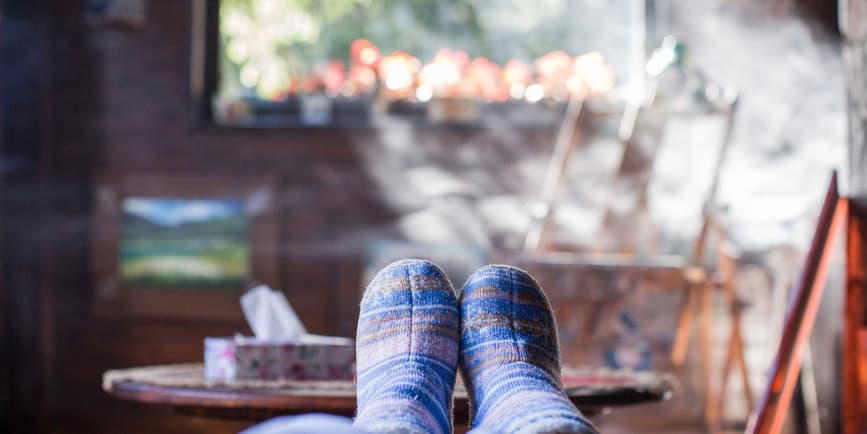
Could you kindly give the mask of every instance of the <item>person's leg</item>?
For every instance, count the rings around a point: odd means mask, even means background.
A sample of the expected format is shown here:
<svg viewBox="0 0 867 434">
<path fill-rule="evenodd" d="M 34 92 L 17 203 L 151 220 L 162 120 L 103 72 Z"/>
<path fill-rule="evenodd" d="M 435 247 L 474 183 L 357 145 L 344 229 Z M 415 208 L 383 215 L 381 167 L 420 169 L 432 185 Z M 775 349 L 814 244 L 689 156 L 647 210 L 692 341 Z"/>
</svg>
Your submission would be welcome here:
<svg viewBox="0 0 867 434">
<path fill-rule="evenodd" d="M 536 281 L 522 270 L 510 266 L 492 265 L 480 269 L 469 278 L 460 297 L 461 321 L 461 370 L 470 395 L 471 411 L 471 426 L 478 428 L 478 432 L 494 432 L 501 434 L 598 433 L 574 406 L 563 391 L 560 378 L 559 347 L 553 313 L 546 297 Z"/>
<path fill-rule="evenodd" d="M 356 345 L 358 412 L 354 426 L 374 433 L 450 434 L 452 425 L 452 395 L 455 379 L 458 353 L 460 320 L 453 288 L 444 273 L 430 262 L 418 260 L 406 260 L 393 263 L 380 271 L 367 287 L 362 299 Z"/>
<path fill-rule="evenodd" d="M 310 414 L 306 415 L 277 417 L 244 430 L 239 434 L 371 434 L 367 432 L 354 427 L 351 419 L 334 415 L 320 414 Z"/>
</svg>

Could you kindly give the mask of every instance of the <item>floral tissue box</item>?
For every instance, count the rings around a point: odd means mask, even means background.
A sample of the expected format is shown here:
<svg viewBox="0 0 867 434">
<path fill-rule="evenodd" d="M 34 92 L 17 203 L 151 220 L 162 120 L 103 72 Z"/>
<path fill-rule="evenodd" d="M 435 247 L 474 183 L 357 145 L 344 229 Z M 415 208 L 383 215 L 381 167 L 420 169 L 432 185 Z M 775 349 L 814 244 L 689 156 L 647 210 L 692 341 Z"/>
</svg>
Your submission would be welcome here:
<svg viewBox="0 0 867 434">
<path fill-rule="evenodd" d="M 301 338 L 283 341 L 277 340 L 264 340 L 250 337 L 220 338 L 205 338 L 205 379 L 215 381 L 256 380 L 276 380 L 280 379 L 301 380 L 352 380 L 354 376 L 354 360 L 355 352 L 354 341 L 348 338 L 313 335 L 306 335 Z"/>
</svg>

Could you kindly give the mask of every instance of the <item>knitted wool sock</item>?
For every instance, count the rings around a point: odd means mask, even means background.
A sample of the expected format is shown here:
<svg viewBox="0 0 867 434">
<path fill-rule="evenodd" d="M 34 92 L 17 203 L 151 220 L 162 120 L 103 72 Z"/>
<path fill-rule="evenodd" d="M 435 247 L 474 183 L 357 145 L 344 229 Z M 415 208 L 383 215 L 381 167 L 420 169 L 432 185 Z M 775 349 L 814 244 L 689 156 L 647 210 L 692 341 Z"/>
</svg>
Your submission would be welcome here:
<svg viewBox="0 0 867 434">
<path fill-rule="evenodd" d="M 455 381 L 459 340 L 459 316 L 453 288 L 444 273 L 432 263 L 420 260 L 404 260 L 393 263 L 381 270 L 368 286 L 362 298 L 356 345 L 358 411 L 354 426 L 375 433 L 449 434 L 452 426 L 452 394 Z"/>
<path fill-rule="evenodd" d="M 552 311 L 545 295 L 535 280 L 522 270 L 510 266 L 492 265 L 480 269 L 469 278 L 460 297 L 461 319 L 461 369 L 470 397 L 472 426 L 502 434 L 597 433 L 596 429 L 584 418 L 567 397 L 561 385 L 558 339 Z"/>
</svg>

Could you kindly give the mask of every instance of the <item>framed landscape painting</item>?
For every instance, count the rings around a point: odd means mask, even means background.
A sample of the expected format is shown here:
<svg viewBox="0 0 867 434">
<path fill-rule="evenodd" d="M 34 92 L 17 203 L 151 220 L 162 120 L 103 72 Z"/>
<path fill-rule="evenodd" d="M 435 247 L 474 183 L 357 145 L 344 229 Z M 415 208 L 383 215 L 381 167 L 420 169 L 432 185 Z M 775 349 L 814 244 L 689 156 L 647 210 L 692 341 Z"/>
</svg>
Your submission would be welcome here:
<svg viewBox="0 0 867 434">
<path fill-rule="evenodd" d="M 248 223 L 242 201 L 238 199 L 197 199 L 154 197 L 127 197 L 120 202 L 122 211 L 119 250 L 119 273 L 122 284 L 131 287 L 160 288 L 234 289 L 243 286 L 249 271 L 249 254 Z"/>
<path fill-rule="evenodd" d="M 153 316 L 211 318 L 241 317 L 238 298 L 249 287 L 262 283 L 278 287 L 276 263 L 279 249 L 279 236 L 273 203 L 274 183 L 267 179 L 145 175 L 103 176 L 97 181 L 93 229 L 93 263 L 96 288 L 95 306 L 98 313 L 110 315 L 114 313 Z"/>
</svg>

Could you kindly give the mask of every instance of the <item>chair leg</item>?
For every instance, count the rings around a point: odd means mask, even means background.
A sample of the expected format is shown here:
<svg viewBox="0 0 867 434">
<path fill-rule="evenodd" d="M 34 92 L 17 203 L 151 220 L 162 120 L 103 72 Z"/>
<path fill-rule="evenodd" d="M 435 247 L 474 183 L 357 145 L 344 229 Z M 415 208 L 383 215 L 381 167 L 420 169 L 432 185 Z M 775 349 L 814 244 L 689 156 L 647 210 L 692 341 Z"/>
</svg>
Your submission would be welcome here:
<svg viewBox="0 0 867 434">
<path fill-rule="evenodd" d="M 748 406 L 747 413 L 750 414 L 755 406 L 755 403 L 749 378 L 749 370 L 746 362 L 744 350 L 743 338 L 741 330 L 741 312 L 733 293 L 733 288 L 731 291 L 727 286 L 726 291 L 729 307 L 731 326 L 730 335 L 723 368 L 721 376 L 721 383 L 718 397 L 719 403 L 717 409 L 717 413 L 720 417 L 724 414 L 728 385 L 728 381 L 735 364 L 737 364 L 740 371 L 744 398 Z"/>
<path fill-rule="evenodd" d="M 736 295 L 734 280 L 735 276 L 735 262 L 731 257 L 724 256 L 720 257 L 720 267 L 722 279 L 722 284 L 727 304 L 730 323 L 730 329 L 729 344 L 727 350 L 721 380 L 720 399 L 717 415 L 723 415 L 728 386 L 728 381 L 735 363 L 737 364 L 740 371 L 744 397 L 748 407 L 748 414 L 750 414 L 755 404 L 749 379 L 749 371 L 745 357 L 742 330 L 741 326 L 742 310 Z"/>
<path fill-rule="evenodd" d="M 734 363 L 736 359 L 736 354 L 738 351 L 736 348 L 736 341 L 734 337 L 734 332 L 730 337 L 724 360 L 718 397 L 717 414 L 721 417 L 723 417 L 725 410 L 725 405 L 727 401 L 729 380 Z"/>
<path fill-rule="evenodd" d="M 679 317 L 672 349 L 671 359 L 674 366 L 680 366 L 685 362 L 690 336 L 694 307 L 694 285 L 688 284 L 684 290 L 679 313 Z"/>
<path fill-rule="evenodd" d="M 736 357 L 739 362 L 740 368 L 743 392 L 748 408 L 748 414 L 751 414 L 753 409 L 755 408 L 755 399 L 753 395 L 749 375 L 750 371 L 749 371 L 745 356 L 743 341 L 739 325 L 737 329 L 737 334 L 735 338 Z M 740 314 L 738 318 L 738 323 L 740 323 Z"/>
<path fill-rule="evenodd" d="M 712 320 L 712 300 L 713 282 L 707 281 L 701 288 L 700 323 L 700 344 L 702 359 L 702 373 L 705 389 L 705 418 L 708 427 L 715 427 L 717 422 L 716 403 L 717 401 L 713 383 Z"/>
</svg>

